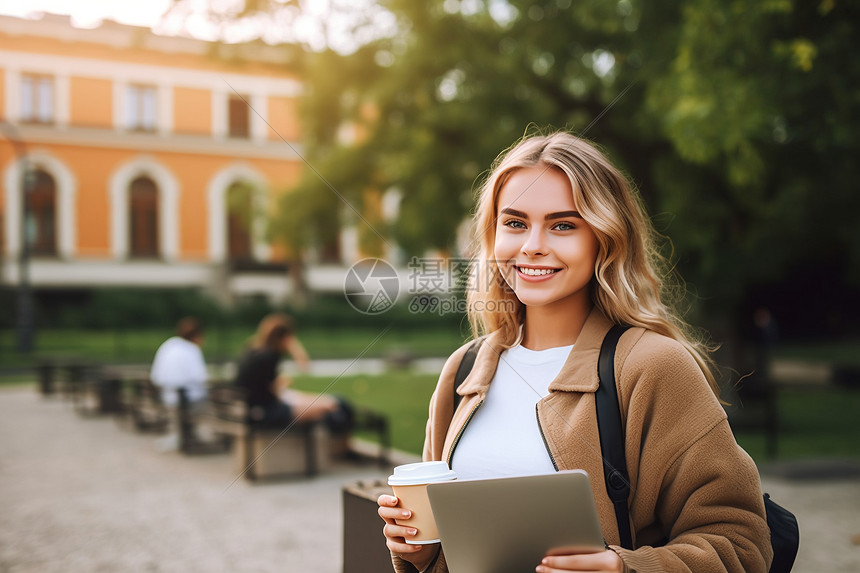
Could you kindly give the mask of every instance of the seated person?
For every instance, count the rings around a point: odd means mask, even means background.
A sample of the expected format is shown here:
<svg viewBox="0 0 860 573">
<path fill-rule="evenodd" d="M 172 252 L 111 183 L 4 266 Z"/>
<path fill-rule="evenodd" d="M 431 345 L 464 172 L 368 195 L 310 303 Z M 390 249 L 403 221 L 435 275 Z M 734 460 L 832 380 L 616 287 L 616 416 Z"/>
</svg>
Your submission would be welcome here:
<svg viewBox="0 0 860 573">
<path fill-rule="evenodd" d="M 309 363 L 308 355 L 296 336 L 290 318 L 282 314 L 272 314 L 262 320 L 248 350 L 239 362 L 236 384 L 246 389 L 250 421 L 270 426 L 285 427 L 295 422 L 324 420 L 329 429 L 342 432 L 348 430 L 351 422 L 351 409 L 345 402 L 331 395 L 308 393 L 288 388 L 292 380 L 279 372 L 279 364 L 287 352 L 295 359 L 300 369 L 307 370 Z"/>
<path fill-rule="evenodd" d="M 178 322 L 176 335 L 163 342 L 157 350 L 151 367 L 150 376 L 152 383 L 160 389 L 162 402 L 171 409 L 178 406 L 178 389 L 183 388 L 192 411 L 197 412 L 205 405 L 207 396 L 207 384 L 208 373 L 201 347 L 203 343 L 203 325 L 194 317 L 185 317 Z M 178 448 L 178 436 L 175 428 L 170 434 L 157 443 L 159 449 L 166 451 Z"/>
</svg>

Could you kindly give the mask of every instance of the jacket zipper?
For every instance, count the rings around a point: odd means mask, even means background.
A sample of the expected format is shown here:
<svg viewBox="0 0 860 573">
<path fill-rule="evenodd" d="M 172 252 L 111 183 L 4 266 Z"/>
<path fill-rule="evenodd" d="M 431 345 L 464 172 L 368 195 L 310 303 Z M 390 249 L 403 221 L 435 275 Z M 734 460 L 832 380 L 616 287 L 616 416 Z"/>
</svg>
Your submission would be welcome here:
<svg viewBox="0 0 860 573">
<path fill-rule="evenodd" d="M 467 418 L 461 427 L 452 444 L 449 453 L 447 457 L 447 462 L 450 469 L 451 466 L 452 459 L 453 457 L 454 451 L 465 429 L 480 406 L 481 406 L 485 400 L 481 399 L 470 412 Z"/>
<path fill-rule="evenodd" d="M 559 469 L 553 454 L 551 451 L 541 425 L 538 408 L 538 404 L 535 405 L 535 410 L 537 421 L 538 428 L 542 439 L 555 471 L 559 471 Z"/>
</svg>

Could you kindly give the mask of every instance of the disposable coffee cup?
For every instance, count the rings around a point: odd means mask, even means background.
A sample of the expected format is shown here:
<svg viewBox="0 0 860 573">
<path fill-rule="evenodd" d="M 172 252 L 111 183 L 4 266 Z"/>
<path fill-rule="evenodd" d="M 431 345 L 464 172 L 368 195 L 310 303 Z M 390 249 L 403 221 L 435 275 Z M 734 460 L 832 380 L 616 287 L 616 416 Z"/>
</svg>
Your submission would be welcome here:
<svg viewBox="0 0 860 573">
<path fill-rule="evenodd" d="M 388 481 L 400 503 L 400 507 L 411 510 L 413 516 L 408 519 L 398 519 L 394 521 L 399 525 L 417 528 L 417 535 L 411 538 L 406 538 L 406 543 L 410 544 L 421 545 L 440 542 L 439 536 L 427 493 L 427 484 L 456 480 L 456 474 L 443 460 L 434 462 L 422 462 L 403 465 L 394 468 L 394 473 L 389 477 Z"/>
</svg>

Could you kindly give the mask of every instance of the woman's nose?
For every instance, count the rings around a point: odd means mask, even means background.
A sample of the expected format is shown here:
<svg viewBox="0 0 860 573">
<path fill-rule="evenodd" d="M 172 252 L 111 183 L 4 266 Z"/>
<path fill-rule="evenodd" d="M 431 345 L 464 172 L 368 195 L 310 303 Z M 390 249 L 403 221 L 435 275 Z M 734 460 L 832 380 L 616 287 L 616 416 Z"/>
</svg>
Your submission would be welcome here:
<svg viewBox="0 0 860 573">
<path fill-rule="evenodd" d="M 523 254 L 530 256 L 536 256 L 545 254 L 546 250 L 544 240 L 544 236 L 541 229 L 537 228 L 534 228 L 529 231 L 525 241 L 522 247 Z"/>
</svg>

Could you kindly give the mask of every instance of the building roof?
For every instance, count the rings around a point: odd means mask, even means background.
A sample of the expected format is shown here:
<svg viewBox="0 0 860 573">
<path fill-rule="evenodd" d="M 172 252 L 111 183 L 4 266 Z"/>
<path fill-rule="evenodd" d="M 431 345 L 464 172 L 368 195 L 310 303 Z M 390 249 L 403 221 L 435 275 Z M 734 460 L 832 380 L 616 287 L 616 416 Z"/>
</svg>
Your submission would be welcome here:
<svg viewBox="0 0 860 573">
<path fill-rule="evenodd" d="M 170 36 L 158 34 L 146 27 L 123 24 L 109 19 L 103 20 L 99 26 L 92 28 L 75 27 L 69 15 L 42 13 L 38 18 L 23 18 L 0 15 L 0 34 L 12 37 L 29 37 L 50 39 L 54 41 L 100 45 L 118 50 L 140 50 L 167 55 L 178 55 L 212 57 L 236 63 L 244 61 L 266 64 L 281 67 L 294 67 L 301 57 L 302 48 L 295 44 L 269 44 L 261 40 L 238 43 L 215 42 L 183 36 Z"/>
</svg>

